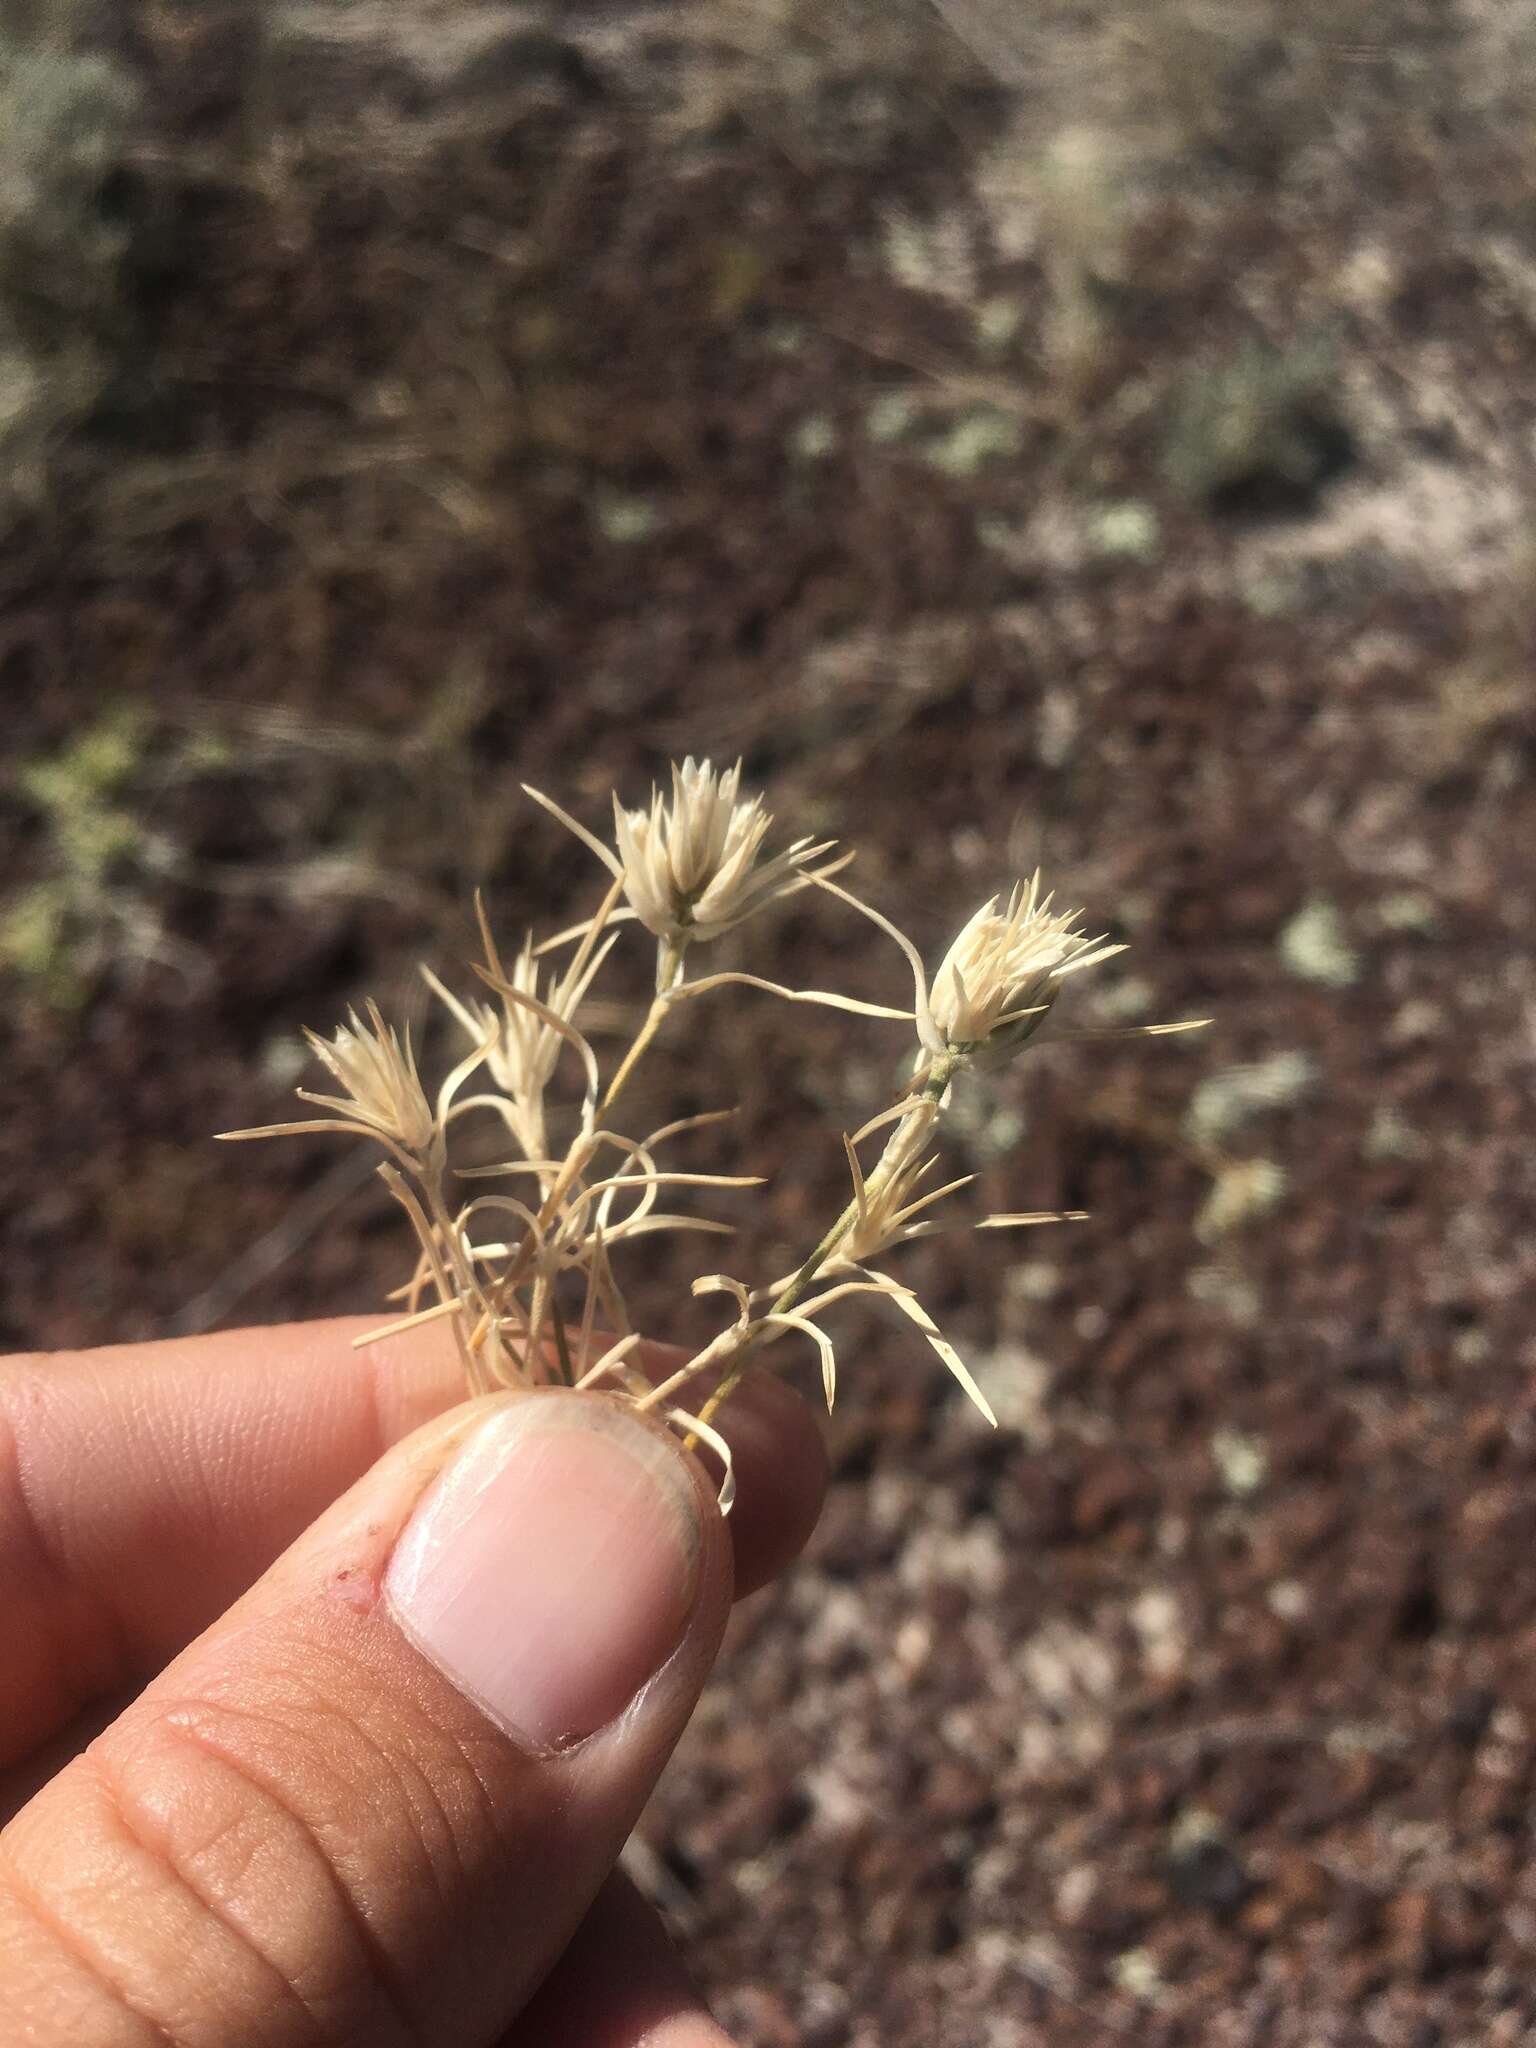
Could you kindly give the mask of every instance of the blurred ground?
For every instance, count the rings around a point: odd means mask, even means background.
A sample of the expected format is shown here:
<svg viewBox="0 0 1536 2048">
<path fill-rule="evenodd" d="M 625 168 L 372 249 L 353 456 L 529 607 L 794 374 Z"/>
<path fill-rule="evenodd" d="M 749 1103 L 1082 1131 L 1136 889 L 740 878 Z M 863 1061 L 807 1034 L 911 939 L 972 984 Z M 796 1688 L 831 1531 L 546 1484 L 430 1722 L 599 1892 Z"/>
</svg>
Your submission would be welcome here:
<svg viewBox="0 0 1536 2048">
<path fill-rule="evenodd" d="M 48 31 L 49 7 L 14 9 L 0 231 L 0 681 L 5 1343 L 72 1344 L 373 1305 L 399 1273 L 403 1244 L 365 1162 L 294 1144 L 219 1154 L 207 1134 L 276 1115 L 303 1067 L 295 1036 L 365 993 L 410 1012 L 415 959 L 461 957 L 479 880 L 505 932 L 587 902 L 591 863 L 516 794 L 528 777 L 595 820 L 613 783 L 637 802 L 672 751 L 741 755 L 787 825 L 856 842 L 861 888 L 934 948 L 980 896 L 1034 862 L 1135 949 L 1076 992 L 1083 1023 L 1214 1014 L 1205 1039 L 1041 1050 L 997 1080 L 956 1141 L 984 1207 L 1087 1206 L 1087 1225 L 920 1247 L 911 1274 L 976 1362 L 1006 1426 L 989 1437 L 919 1345 L 849 1322 L 832 1508 L 809 1563 L 752 1609 L 649 1823 L 647 1870 L 727 2022 L 761 2047 L 1064 2048 L 1109 2040 L 1327 2048 L 1536 2042 L 1536 1479 L 1532 959 L 1536 19 L 1529 6 L 1392 0 L 1354 18 L 1317 4 L 753 0 L 753 5 L 123 4 Z M 745 998 L 651 1069 L 655 1096 L 684 1110 L 739 1096 L 741 1153 L 774 1177 L 734 1268 L 780 1267 L 841 1195 L 839 1134 L 889 1098 L 900 1037 Z M 877 936 L 826 906 L 781 917 L 751 965 L 890 999 L 903 975 Z M 669 1252 L 641 1290 L 653 1321 L 674 1324 L 684 1262 Z"/>
</svg>

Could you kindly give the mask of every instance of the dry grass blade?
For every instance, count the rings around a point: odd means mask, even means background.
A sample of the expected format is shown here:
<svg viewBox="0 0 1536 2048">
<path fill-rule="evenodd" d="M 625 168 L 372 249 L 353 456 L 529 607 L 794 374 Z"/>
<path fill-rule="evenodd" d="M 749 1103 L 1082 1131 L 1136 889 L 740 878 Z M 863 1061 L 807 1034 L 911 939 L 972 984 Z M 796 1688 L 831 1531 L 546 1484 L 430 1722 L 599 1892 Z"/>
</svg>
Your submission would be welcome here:
<svg viewBox="0 0 1536 2048">
<path fill-rule="evenodd" d="M 675 1405 L 667 1410 L 668 1420 L 683 1433 L 690 1446 L 695 1439 L 702 1441 L 721 1461 L 723 1475 L 718 1495 L 718 1505 L 722 1517 L 728 1517 L 735 1502 L 737 1491 L 733 1452 L 727 1439 L 708 1422 Z"/>
<path fill-rule="evenodd" d="M 888 1281 L 885 1276 L 871 1273 L 869 1277 L 894 1305 L 920 1329 L 930 1345 L 992 1428 L 998 1427 L 996 1414 L 956 1350 L 942 1335 L 938 1327 L 910 1291 Z"/>
<path fill-rule="evenodd" d="M 361 1350 L 377 1343 L 389 1340 L 453 1314 L 460 1313 L 465 1305 L 457 1295 L 355 1337 L 351 1341 L 351 1348 Z"/>
<path fill-rule="evenodd" d="M 614 878 L 622 882 L 623 870 L 615 854 L 592 833 L 558 804 L 529 784 L 523 783 L 521 787 L 525 793 L 583 843 L 607 867 Z"/>
<path fill-rule="evenodd" d="M 616 1370 L 633 1352 L 642 1340 L 636 1333 L 629 1333 L 615 1342 L 574 1382 L 578 1389 L 590 1388 L 609 1373 Z"/>
<path fill-rule="evenodd" d="M 787 1311 L 779 1313 L 770 1313 L 761 1319 L 768 1328 L 796 1331 L 808 1337 L 816 1346 L 820 1360 L 824 1395 L 828 1412 L 833 1409 L 836 1391 L 836 1365 L 834 1348 L 825 1333 L 807 1315 Z"/>
</svg>

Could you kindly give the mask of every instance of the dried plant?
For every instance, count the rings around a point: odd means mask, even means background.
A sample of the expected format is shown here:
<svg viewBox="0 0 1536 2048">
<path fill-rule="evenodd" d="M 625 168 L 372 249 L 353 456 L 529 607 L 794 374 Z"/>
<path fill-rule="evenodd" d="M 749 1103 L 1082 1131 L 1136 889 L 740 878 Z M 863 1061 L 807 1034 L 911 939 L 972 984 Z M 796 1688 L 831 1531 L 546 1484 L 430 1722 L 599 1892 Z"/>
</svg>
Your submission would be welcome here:
<svg viewBox="0 0 1536 2048">
<path fill-rule="evenodd" d="M 1123 950 L 1081 931 L 1034 879 L 984 903 L 959 932 L 930 981 L 915 945 L 888 919 L 833 878 L 849 859 L 805 838 L 767 852 L 773 822 L 760 797 L 741 796 L 740 773 L 690 759 L 673 768 L 671 792 L 632 812 L 615 800 L 611 846 L 537 790 L 527 793 L 589 847 L 609 873 L 608 888 L 590 918 L 539 943 L 529 933 L 508 970 L 481 902 L 477 906 L 484 957 L 473 969 L 497 1001 L 458 998 L 427 968 L 422 973 L 467 1039 L 467 1048 L 433 1095 L 422 1083 L 413 1051 L 370 1003 L 329 1039 L 309 1037 L 340 1093 L 298 1092 L 320 1115 L 223 1137 L 246 1139 L 309 1131 L 353 1133 L 384 1147 L 380 1175 L 410 1217 L 419 1249 L 412 1277 L 396 1292 L 404 1313 L 361 1342 L 385 1339 L 439 1318 L 450 1323 L 471 1391 L 510 1385 L 608 1386 L 713 1447 L 724 1460 L 723 1506 L 733 1493 L 729 1451 L 713 1422 L 750 1359 L 792 1334 L 815 1346 L 829 1406 L 836 1391 L 836 1351 L 821 1319 L 840 1299 L 878 1295 L 915 1325 L 988 1420 L 996 1419 L 967 1367 L 908 1286 L 883 1268 L 888 1253 L 952 1225 L 933 1213 L 971 1177 L 933 1184 L 941 1126 L 955 1088 L 978 1066 L 1016 1055 L 1051 1019 L 1065 979 Z M 713 1218 L 661 1209 L 664 1190 L 757 1186 L 757 1176 L 673 1171 L 658 1163 L 670 1141 L 729 1112 L 686 1117 L 636 1139 L 615 1122 L 618 1102 L 646 1051 L 679 1005 L 738 984 L 904 1026 L 918 1038 L 912 1076 L 896 1102 L 843 1140 L 852 1185 L 847 1205 L 796 1269 L 755 1286 L 723 1272 L 697 1278 L 694 1295 L 724 1295 L 736 1312 L 716 1336 L 657 1385 L 642 1374 L 617 1267 L 628 1241 L 656 1231 L 729 1232 Z M 815 888 L 874 922 L 903 953 L 913 981 L 910 1007 L 881 1005 L 735 971 L 690 973 L 693 952 L 791 893 Z M 656 946 L 655 996 L 629 1045 L 607 1078 L 578 1018 L 625 922 L 638 923 Z M 515 1154 L 491 1165 L 451 1166 L 451 1136 L 467 1116 L 499 1118 Z M 1081 1211 L 986 1215 L 971 1228 L 1019 1228 L 1063 1220 Z M 580 1099 L 553 1100 L 563 1064 L 581 1077 Z M 881 1148 L 868 1166 L 860 1155 L 883 1132 Z M 464 1199 L 461 1182 L 492 1184 Z M 1137 1027 L 1153 1034 L 1195 1025 Z"/>
</svg>

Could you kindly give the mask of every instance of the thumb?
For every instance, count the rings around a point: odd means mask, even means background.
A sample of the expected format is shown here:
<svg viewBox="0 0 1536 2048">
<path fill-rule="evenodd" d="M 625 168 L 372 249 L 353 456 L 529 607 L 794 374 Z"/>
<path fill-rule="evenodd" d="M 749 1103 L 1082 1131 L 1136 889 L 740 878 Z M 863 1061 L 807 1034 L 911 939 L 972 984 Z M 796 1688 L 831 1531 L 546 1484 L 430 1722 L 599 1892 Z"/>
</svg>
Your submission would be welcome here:
<svg viewBox="0 0 1536 2048">
<path fill-rule="evenodd" d="M 39 2048 L 249 2044 L 469 2044 L 491 2038 L 518 2009 L 569 1938 L 618 1853 L 694 1704 L 719 1642 L 731 1594 L 730 1547 L 705 1476 L 674 1440 L 609 1398 L 557 1392 L 488 1397 L 444 1416 L 395 1448 L 0 1835 L 0 2007 Z"/>
</svg>

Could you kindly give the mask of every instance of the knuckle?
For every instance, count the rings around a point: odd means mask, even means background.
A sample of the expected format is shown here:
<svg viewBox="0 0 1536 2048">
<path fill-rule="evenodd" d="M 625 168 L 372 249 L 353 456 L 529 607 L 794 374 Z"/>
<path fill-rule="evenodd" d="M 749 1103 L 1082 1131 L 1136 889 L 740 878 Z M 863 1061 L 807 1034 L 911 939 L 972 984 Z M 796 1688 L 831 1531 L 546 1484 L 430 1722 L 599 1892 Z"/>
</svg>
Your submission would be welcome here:
<svg viewBox="0 0 1536 2048">
<path fill-rule="evenodd" d="M 87 2040 L 96 2048 L 165 2048 L 166 2031 L 133 2006 L 105 1960 L 69 1921 L 59 1917 L 13 1869 L 0 1870 L 0 2039 L 25 2041 L 39 2048 L 68 2048 Z"/>
<path fill-rule="evenodd" d="M 261 1867 L 260 1827 L 271 1827 L 270 1813 L 236 1810 L 219 1778 L 171 1750 L 150 1745 L 136 1749 L 124 1768 L 111 1768 L 95 1749 L 73 1763 L 33 1804 L 7 1838 L 6 1891 L 31 1933 L 36 1998 L 47 2024 L 58 2025 L 58 1999 L 89 1994 L 96 2007 L 110 2008 L 114 2026 L 61 2033 L 62 2040 L 145 2041 L 185 2048 L 231 2039 L 299 2048 L 352 2036 L 327 2025 L 357 2003 L 352 1984 L 326 1982 L 316 1925 L 284 1911 L 297 1877 L 301 1906 L 311 1905 L 300 1873 Z"/>
<path fill-rule="evenodd" d="M 452 1703 L 390 1685 L 371 1661 L 331 1644 L 294 1643 L 252 1679 L 247 1670 L 239 1698 L 169 1698 L 119 1724 L 91 1753 L 125 1828 L 197 1902 L 224 1939 L 240 1942 L 268 1969 L 290 2004 L 320 2021 L 318 2038 L 408 2044 L 423 2032 L 422 1987 L 438 1973 L 447 1935 L 506 1868 L 507 1846 L 497 1818 L 511 1805 L 502 1747 L 486 1739 L 476 1717 L 456 1714 Z"/>
<path fill-rule="evenodd" d="M 376 1909 L 367 1863 L 357 1852 L 337 1734 L 321 1742 L 315 1718 L 205 1701 L 181 1701 L 159 1707 L 139 1720 L 125 1739 L 95 1746 L 90 1761 L 118 1827 L 144 1859 L 161 1893 L 177 1901 L 183 1926 L 178 1951 L 192 1980 L 218 1983 L 228 2004 L 251 2016 L 262 2014 L 280 2039 L 309 2043 L 364 2040 L 381 2048 L 409 2048 L 421 2035 Z"/>
<path fill-rule="evenodd" d="M 517 1851 L 520 1764 L 465 1701 L 381 1660 L 377 1648 L 287 1626 L 258 1664 L 242 1655 L 238 1679 L 176 1694 L 156 1688 L 94 1742 L 9 1828 L 0 1862 L 0 1928 L 18 1925 L 59 2010 L 90 2014 L 21 2031 L 45 2048 L 89 2040 L 106 2048 L 196 2048 L 229 2040 L 301 2048 L 356 2042 L 375 2048 L 411 2048 L 428 2036 L 438 1994 L 460 1977 L 463 1941 L 493 1911 L 497 1928 L 528 1874 Z M 16 1995 L 21 1947 L 0 1939 L 0 2039 L 6 2039 L 6 1999 Z"/>
</svg>

